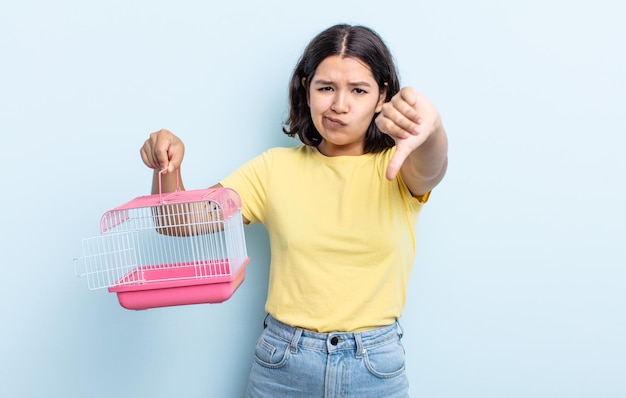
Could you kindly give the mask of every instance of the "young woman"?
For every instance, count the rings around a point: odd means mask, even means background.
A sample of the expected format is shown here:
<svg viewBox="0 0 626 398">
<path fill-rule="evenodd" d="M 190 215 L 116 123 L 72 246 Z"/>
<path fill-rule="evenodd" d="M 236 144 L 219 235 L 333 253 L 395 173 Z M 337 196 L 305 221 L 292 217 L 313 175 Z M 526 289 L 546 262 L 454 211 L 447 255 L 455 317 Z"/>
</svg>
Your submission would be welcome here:
<svg viewBox="0 0 626 398">
<path fill-rule="evenodd" d="M 405 304 L 406 290 L 415 254 L 414 230 L 420 210 L 434 187 L 443 179 L 447 165 L 447 140 L 438 111 L 427 99 L 411 88 L 401 88 L 391 53 L 376 32 L 366 27 L 337 24 L 318 34 L 306 48 L 294 71 L 290 85 L 290 112 L 283 131 L 290 136 L 297 135 L 303 144 L 292 148 L 273 148 L 251 160 L 217 184 L 236 190 L 242 198 L 244 223 L 264 223 L 270 236 L 271 259 L 265 328 L 258 341 L 248 384 L 248 397 L 407 397 L 408 383 L 404 368 L 404 350 L 401 344 L 402 332 L 398 322 Z M 184 153 L 183 142 L 168 130 L 151 133 L 140 151 L 144 163 L 155 170 L 154 182 L 159 170 L 166 169 L 162 184 L 164 191 L 174 191 Z"/>
</svg>

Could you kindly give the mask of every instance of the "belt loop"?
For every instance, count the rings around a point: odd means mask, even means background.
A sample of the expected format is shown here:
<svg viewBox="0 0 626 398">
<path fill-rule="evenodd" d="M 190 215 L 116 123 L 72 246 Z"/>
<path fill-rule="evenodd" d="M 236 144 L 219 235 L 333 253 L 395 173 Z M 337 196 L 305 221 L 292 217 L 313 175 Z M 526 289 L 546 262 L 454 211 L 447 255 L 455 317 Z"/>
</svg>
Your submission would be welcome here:
<svg viewBox="0 0 626 398">
<path fill-rule="evenodd" d="M 362 340 L 361 335 L 361 333 L 357 332 L 355 334 L 354 332 L 354 337 L 356 345 L 356 358 L 358 359 L 362 358 L 363 355 L 365 351 Z"/>
<path fill-rule="evenodd" d="M 267 313 L 263 321 L 263 328 L 266 329 L 268 325 L 267 320 L 270 315 L 271 314 Z"/>
<path fill-rule="evenodd" d="M 302 334 L 303 330 L 302 328 L 295 328 L 295 331 L 291 341 L 289 345 L 290 350 L 292 354 L 296 354 L 297 353 L 297 349 L 298 343 Z"/>
<path fill-rule="evenodd" d="M 404 333 L 403 330 L 402 326 L 401 326 L 399 321 L 397 319 L 396 323 L 397 327 L 397 332 L 400 339 L 402 338 Z"/>
</svg>

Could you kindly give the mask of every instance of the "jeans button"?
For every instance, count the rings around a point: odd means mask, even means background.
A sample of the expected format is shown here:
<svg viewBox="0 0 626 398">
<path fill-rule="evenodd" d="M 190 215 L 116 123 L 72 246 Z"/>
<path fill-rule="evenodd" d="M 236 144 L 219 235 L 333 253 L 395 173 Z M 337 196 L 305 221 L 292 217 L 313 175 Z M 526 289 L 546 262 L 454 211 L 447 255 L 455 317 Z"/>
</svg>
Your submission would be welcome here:
<svg viewBox="0 0 626 398">
<path fill-rule="evenodd" d="M 330 341 L 333 346 L 336 346 L 338 344 L 339 340 L 336 336 L 333 336 Z"/>
</svg>

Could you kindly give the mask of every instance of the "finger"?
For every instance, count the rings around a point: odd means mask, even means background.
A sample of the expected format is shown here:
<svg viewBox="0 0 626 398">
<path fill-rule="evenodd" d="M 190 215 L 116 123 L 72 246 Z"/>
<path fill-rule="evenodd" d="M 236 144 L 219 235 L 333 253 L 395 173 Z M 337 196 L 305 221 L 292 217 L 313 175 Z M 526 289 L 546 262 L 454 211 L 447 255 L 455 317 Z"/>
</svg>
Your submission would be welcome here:
<svg viewBox="0 0 626 398">
<path fill-rule="evenodd" d="M 152 164 L 150 159 L 145 148 L 145 143 L 140 149 L 140 155 L 143 162 L 147 167 L 152 168 Z"/>
<path fill-rule="evenodd" d="M 150 140 L 146 140 L 144 144 L 140 149 L 140 155 L 145 165 L 150 168 L 154 169 L 158 169 L 158 162 L 157 162 L 153 152 L 151 142 Z"/>
<path fill-rule="evenodd" d="M 162 135 L 158 135 L 154 144 L 154 152 L 155 163 L 161 170 L 165 169 L 169 171 L 170 161 L 170 147 L 172 143 L 171 138 L 167 137 L 162 137 Z"/>
<path fill-rule="evenodd" d="M 386 172 L 386 178 L 389 180 L 393 180 L 397 175 L 402 165 L 411 152 L 411 150 L 401 145 L 396 146 L 396 151 L 390 160 Z"/>
<path fill-rule="evenodd" d="M 398 102 L 395 106 L 402 115 L 412 123 L 411 127 L 406 127 L 407 131 L 414 131 L 420 122 L 419 98 L 419 94 L 412 88 L 407 87 L 402 89 L 399 96 Z"/>
<path fill-rule="evenodd" d="M 383 108 L 382 114 L 400 128 L 412 134 L 418 134 L 418 126 L 420 121 L 418 112 L 406 102 L 400 98 L 388 104 L 384 104 L 388 106 Z"/>
<path fill-rule="evenodd" d="M 418 98 L 418 94 L 416 90 L 410 87 L 405 87 L 401 89 L 400 94 L 401 98 L 406 102 L 412 107 L 413 107 L 417 104 Z"/>
<path fill-rule="evenodd" d="M 382 113 L 377 117 L 376 122 L 379 129 L 386 134 L 399 139 L 407 138 L 414 131 L 409 130 L 413 123 L 395 111 L 390 111 L 386 113 Z"/>
<path fill-rule="evenodd" d="M 171 144 L 168 149 L 168 153 L 169 163 L 167 167 L 168 172 L 173 172 L 180 167 L 184 154 L 184 146 L 177 144 Z"/>
</svg>

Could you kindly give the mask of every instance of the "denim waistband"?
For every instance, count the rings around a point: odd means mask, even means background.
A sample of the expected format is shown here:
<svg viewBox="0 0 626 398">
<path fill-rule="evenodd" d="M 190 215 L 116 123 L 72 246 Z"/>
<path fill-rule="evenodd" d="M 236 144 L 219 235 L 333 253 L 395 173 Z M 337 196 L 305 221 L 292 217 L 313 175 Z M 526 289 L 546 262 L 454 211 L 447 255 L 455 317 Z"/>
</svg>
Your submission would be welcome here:
<svg viewBox="0 0 626 398">
<path fill-rule="evenodd" d="M 265 323 L 267 331 L 289 343 L 290 350 L 295 354 L 299 346 L 309 349 L 316 349 L 325 351 L 330 353 L 349 350 L 355 351 L 358 358 L 369 348 L 388 343 L 401 338 L 403 333 L 401 326 L 397 321 L 390 325 L 359 332 L 337 332 L 321 333 L 287 325 L 268 315 L 265 320 Z"/>
</svg>

